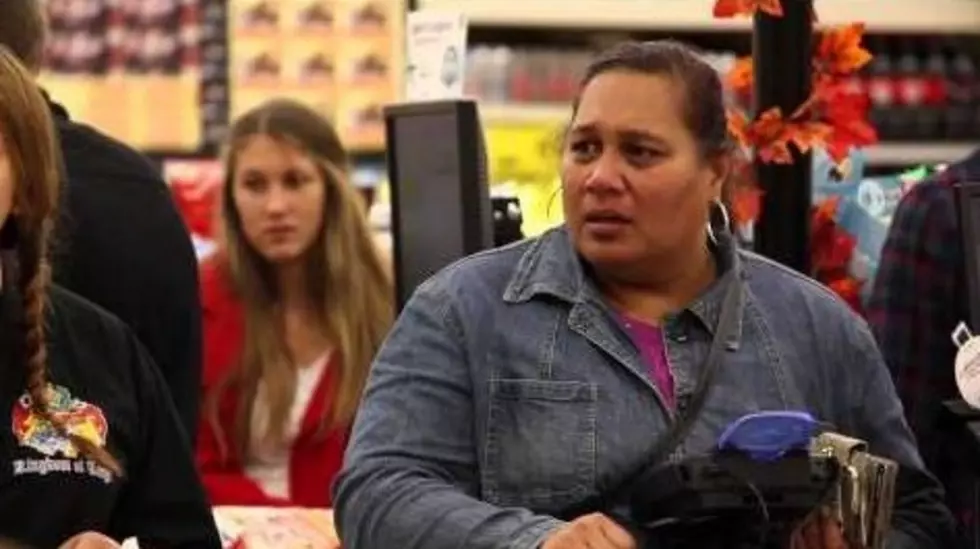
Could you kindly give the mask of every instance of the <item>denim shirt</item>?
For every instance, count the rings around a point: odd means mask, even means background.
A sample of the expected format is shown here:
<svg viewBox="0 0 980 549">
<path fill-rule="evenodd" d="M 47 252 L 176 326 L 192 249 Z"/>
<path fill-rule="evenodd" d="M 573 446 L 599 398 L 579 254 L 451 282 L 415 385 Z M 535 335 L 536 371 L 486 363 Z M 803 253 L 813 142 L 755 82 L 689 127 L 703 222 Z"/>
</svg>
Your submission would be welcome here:
<svg viewBox="0 0 980 549">
<path fill-rule="evenodd" d="M 556 228 L 537 238 L 471 256 L 443 270 L 416 290 L 376 358 L 334 494 L 339 531 L 347 549 L 532 549 L 561 524 L 553 514 L 623 480 L 622 476 L 647 460 L 674 417 L 648 376 L 640 354 L 588 276 L 564 228 Z M 749 412 L 779 409 L 806 410 L 844 432 L 868 441 L 873 452 L 893 458 L 910 470 L 923 467 L 886 368 L 865 323 L 829 291 L 807 278 L 755 254 L 736 249 L 726 238 L 715 249 L 722 275 L 701 297 L 663 323 L 667 350 L 674 377 L 679 411 L 688 405 L 717 322 L 726 286 L 735 275 L 744 281 L 737 324 L 725 344 L 725 355 L 697 421 L 672 458 L 709 451 L 727 424 Z M 917 484 L 900 484 L 889 549 L 945 547 L 950 518 L 941 503 L 941 489 L 925 474 Z"/>
</svg>

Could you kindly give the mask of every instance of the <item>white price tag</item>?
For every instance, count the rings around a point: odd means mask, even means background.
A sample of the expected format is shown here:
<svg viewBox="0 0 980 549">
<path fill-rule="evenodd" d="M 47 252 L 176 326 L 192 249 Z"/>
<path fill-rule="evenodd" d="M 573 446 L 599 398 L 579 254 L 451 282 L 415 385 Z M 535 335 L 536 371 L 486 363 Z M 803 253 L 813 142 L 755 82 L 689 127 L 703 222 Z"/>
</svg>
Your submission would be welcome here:
<svg viewBox="0 0 980 549">
<path fill-rule="evenodd" d="M 951 335 L 953 343 L 959 348 L 955 360 L 955 378 L 959 392 L 966 403 L 975 408 L 980 408 L 980 337 L 974 335 L 962 321 L 956 328 Z"/>
<path fill-rule="evenodd" d="M 423 10 L 408 13 L 406 24 L 406 72 L 406 100 L 411 101 L 424 101 L 461 98 L 464 92 L 467 40 L 467 18 L 461 13 Z"/>
</svg>

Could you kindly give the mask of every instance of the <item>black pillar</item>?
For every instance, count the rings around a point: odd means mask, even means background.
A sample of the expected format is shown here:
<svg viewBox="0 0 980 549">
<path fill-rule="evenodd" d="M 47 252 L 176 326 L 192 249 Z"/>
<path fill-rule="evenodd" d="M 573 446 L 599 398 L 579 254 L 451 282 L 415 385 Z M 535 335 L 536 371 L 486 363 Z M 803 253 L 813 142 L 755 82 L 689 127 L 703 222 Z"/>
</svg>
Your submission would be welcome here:
<svg viewBox="0 0 980 549">
<path fill-rule="evenodd" d="M 772 16 L 759 11 L 754 17 L 753 45 L 755 113 L 760 114 L 773 107 L 780 107 L 785 116 L 790 116 L 810 95 L 811 86 L 812 0 L 782 0 L 783 16 Z M 762 163 L 757 158 L 755 168 L 759 184 L 764 192 L 761 214 L 754 231 L 755 250 L 760 253 L 789 267 L 804 273 L 809 273 L 809 231 L 811 196 L 811 155 L 793 150 L 793 163 L 784 165 Z"/>
</svg>

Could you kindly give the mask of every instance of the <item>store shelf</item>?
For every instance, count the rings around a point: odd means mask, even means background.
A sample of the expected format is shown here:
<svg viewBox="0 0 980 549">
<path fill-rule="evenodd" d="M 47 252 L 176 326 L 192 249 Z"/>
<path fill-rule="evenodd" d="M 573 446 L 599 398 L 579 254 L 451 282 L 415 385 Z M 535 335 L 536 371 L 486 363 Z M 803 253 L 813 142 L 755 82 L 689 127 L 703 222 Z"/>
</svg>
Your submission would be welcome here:
<svg viewBox="0 0 980 549">
<path fill-rule="evenodd" d="M 713 19 L 712 14 L 713 0 L 418 0 L 419 8 L 464 13 L 473 26 L 539 28 L 588 28 L 671 31 L 722 32 L 749 28 L 750 21 L 746 19 Z M 972 0 L 816 0 L 816 8 L 822 24 L 830 25 L 864 21 L 870 31 L 885 33 L 953 33 L 980 34 L 980 2 Z"/>
<path fill-rule="evenodd" d="M 479 112 L 483 123 L 546 123 L 567 121 L 571 115 L 570 105 L 534 104 L 487 104 L 479 102 Z"/>
<path fill-rule="evenodd" d="M 980 146 L 980 143 L 953 143 L 931 142 L 909 142 L 905 143 L 884 143 L 864 149 L 869 164 L 895 166 L 905 166 L 911 164 L 933 164 L 954 162 L 963 159 Z"/>
<path fill-rule="evenodd" d="M 980 147 L 980 143 L 925 142 L 896 142 L 884 143 L 870 147 L 864 150 L 870 164 L 903 166 L 912 163 L 922 163 L 931 164 L 957 161 L 969 155 L 975 148 Z M 531 104 L 481 104 L 479 108 L 483 124 L 515 124 L 562 123 L 568 121 L 571 115 L 569 105 Z"/>
</svg>

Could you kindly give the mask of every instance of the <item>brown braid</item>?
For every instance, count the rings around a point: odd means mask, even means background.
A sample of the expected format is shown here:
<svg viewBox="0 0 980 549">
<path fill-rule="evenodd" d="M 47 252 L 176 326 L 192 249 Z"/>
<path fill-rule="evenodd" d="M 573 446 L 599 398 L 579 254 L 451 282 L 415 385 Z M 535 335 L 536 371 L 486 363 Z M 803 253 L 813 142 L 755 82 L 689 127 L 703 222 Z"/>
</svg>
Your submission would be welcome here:
<svg viewBox="0 0 980 549">
<path fill-rule="evenodd" d="M 10 283 L 18 287 L 23 300 L 23 356 L 26 361 L 27 390 L 31 400 L 32 411 L 48 422 L 73 444 L 78 451 L 118 476 L 123 473 L 120 464 L 104 449 L 97 444 L 70 433 L 64 421 L 51 412 L 48 394 L 45 327 L 47 292 L 50 275 L 47 260 L 48 243 L 53 222 L 56 217 L 61 178 L 59 167 L 62 161 L 49 106 L 34 81 L 34 77 L 7 48 L 0 46 L 0 136 L 7 150 L 5 155 L 10 164 L 14 183 L 14 216 L 6 216 L 1 224 L 10 226 L 13 242 L 3 242 L 4 246 L 16 250 L 16 263 Z"/>
<path fill-rule="evenodd" d="M 20 268 L 20 288 L 23 297 L 24 317 L 24 355 L 27 360 L 27 389 L 31 399 L 32 411 L 47 421 L 73 444 L 80 452 L 118 476 L 122 476 L 123 470 L 119 463 L 108 451 L 89 440 L 69 432 L 63 421 L 56 417 L 51 413 L 47 390 L 47 354 L 45 340 L 45 316 L 47 288 L 50 280 L 50 269 L 44 253 L 45 239 L 41 238 L 39 247 L 36 243 L 22 241 L 18 247 Z M 44 233 L 50 232 L 45 228 Z"/>
</svg>

